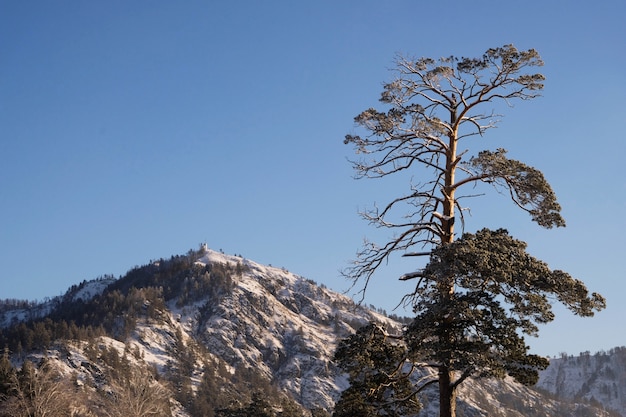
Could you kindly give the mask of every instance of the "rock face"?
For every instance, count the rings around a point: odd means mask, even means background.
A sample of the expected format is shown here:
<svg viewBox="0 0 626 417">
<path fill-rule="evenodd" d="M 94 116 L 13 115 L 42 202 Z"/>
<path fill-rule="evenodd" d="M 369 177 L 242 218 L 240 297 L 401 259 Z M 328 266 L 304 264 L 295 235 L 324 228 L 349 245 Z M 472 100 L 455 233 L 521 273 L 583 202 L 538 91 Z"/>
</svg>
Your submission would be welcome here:
<svg viewBox="0 0 626 417">
<path fill-rule="evenodd" d="M 65 375 L 72 375 L 76 384 L 105 392 L 111 379 L 106 370 L 116 366 L 156 370 L 168 384 L 176 401 L 173 413 L 179 416 L 200 415 L 190 404 L 209 388 L 229 398 L 249 399 L 252 392 L 262 386 L 271 388 L 275 395 L 296 403 L 307 416 L 310 410 L 323 410 L 330 413 L 342 390 L 347 387 L 347 380 L 332 361 L 337 342 L 372 320 L 381 323 L 392 333 L 402 331 L 400 323 L 356 304 L 349 298 L 283 269 L 266 266 L 238 256 L 230 256 L 204 248 L 185 256 L 155 262 L 132 270 L 119 280 L 101 279 L 72 287 L 65 296 L 50 301 L 45 310 L 36 305 L 36 319 L 55 323 L 66 321 L 105 329 L 105 333 L 85 339 L 58 340 L 48 345 L 45 351 L 34 348 L 28 357 L 35 360 L 44 356 L 56 363 Z M 462 386 L 459 395 L 459 416 L 574 416 L 591 408 L 562 402 L 507 379 L 503 381 L 469 381 Z M 587 394 L 563 381 L 577 380 L 573 367 L 565 366 L 563 360 L 555 360 L 542 377 L 540 385 L 545 390 L 571 398 Z M 600 394 L 606 389 L 610 406 L 623 404 L 623 390 L 608 383 L 588 390 L 596 401 L 605 400 Z M 11 328 L 29 317 L 28 308 L 20 307 L 19 314 L 6 308 L 1 311 L 0 322 L 7 335 L 13 334 Z M 424 409 L 419 416 L 437 415 L 437 401 L 435 389 L 424 393 Z M 587 381 L 609 373 L 594 362 L 588 366 Z M 614 383 L 623 388 L 625 382 L 616 375 Z M 610 415 L 596 409 L 592 415 Z"/>
<path fill-rule="evenodd" d="M 594 354 L 583 352 L 576 357 L 562 354 L 560 358 L 551 358 L 549 368 L 542 372 L 537 387 L 549 392 L 560 398 L 574 402 L 588 402 L 617 412 L 626 416 L 626 347 L 617 347 L 605 352 L 598 352 Z"/>
</svg>

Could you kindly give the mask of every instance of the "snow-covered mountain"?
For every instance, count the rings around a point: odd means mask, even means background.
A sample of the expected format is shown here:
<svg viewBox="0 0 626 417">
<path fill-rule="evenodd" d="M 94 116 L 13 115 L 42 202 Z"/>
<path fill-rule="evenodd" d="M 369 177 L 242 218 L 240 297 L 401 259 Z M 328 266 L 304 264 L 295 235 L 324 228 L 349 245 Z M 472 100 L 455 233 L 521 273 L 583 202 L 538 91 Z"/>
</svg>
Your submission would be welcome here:
<svg viewBox="0 0 626 417">
<path fill-rule="evenodd" d="M 331 362 L 337 340 L 352 333 L 359 327 L 371 320 L 384 322 L 399 331 L 399 325 L 375 312 L 359 307 L 349 298 L 318 286 L 315 282 L 281 269 L 262 265 L 252 261 L 207 250 L 204 255 L 196 262 L 196 266 L 211 269 L 211 265 L 221 265 L 233 271 L 240 271 L 240 275 L 232 276 L 232 290 L 219 295 L 220 302 L 215 304 L 215 298 L 198 301 L 191 306 L 177 307 L 171 303 L 170 308 L 186 333 L 196 336 L 197 340 L 213 354 L 225 360 L 230 367 L 248 367 L 253 368 L 288 392 L 299 402 L 307 408 L 331 408 L 338 394 L 345 386 L 345 382 Z"/>
<path fill-rule="evenodd" d="M 617 347 L 605 352 L 597 352 L 593 354 L 589 352 L 583 352 L 578 356 L 569 356 L 565 353 L 559 358 L 550 359 L 550 366 L 540 374 L 540 379 L 537 386 L 561 398 L 576 402 L 584 401 L 598 405 L 604 408 L 617 411 L 622 415 L 626 416 L 626 347 Z"/>
<path fill-rule="evenodd" d="M 332 361 L 337 342 L 371 321 L 381 323 L 391 332 L 400 332 L 402 324 L 356 304 L 351 299 L 286 270 L 260 264 L 239 256 L 231 256 L 204 249 L 135 268 L 119 279 L 105 278 L 73 286 L 64 296 L 52 300 L 44 312 L 41 306 L 31 306 L 38 313 L 28 312 L 29 308 L 0 310 L 1 342 L 10 347 L 16 367 L 26 358 L 36 362 L 45 356 L 76 386 L 81 386 L 92 405 L 91 415 L 101 415 L 94 411 L 103 406 L 98 392 L 116 392 L 114 380 L 128 381 L 128 369 L 147 369 L 156 377 L 152 383 L 169 389 L 172 399 L 173 414 L 178 416 L 209 415 L 217 408 L 244 406 L 252 401 L 255 392 L 262 392 L 272 403 L 278 415 L 330 415 L 334 403 L 347 385 L 347 379 Z M 582 404 L 583 399 L 592 400 L 572 382 L 608 372 L 594 362 L 577 378 L 567 359 L 557 360 L 542 376 L 542 389 L 576 400 L 559 401 L 557 397 L 522 386 L 509 379 L 470 381 L 462 386 L 459 395 L 459 416 L 546 416 L 609 415 L 608 412 Z M 624 373 L 614 377 L 618 388 L 609 386 L 608 402 L 599 392 L 592 397 L 614 408 L 623 407 Z M 423 416 L 437 415 L 437 400 L 435 391 L 425 392 Z M 561 387 L 558 392 L 550 387 Z"/>
<path fill-rule="evenodd" d="M 42 303 L 14 300 L 4 300 L 3 304 L 0 308 L 0 328 L 6 328 L 13 324 L 21 322 L 40 319 L 45 317 L 64 302 L 88 301 L 99 295 L 111 284 L 116 280 L 111 276 L 105 276 L 89 281 L 84 281 L 77 285 L 74 285 L 66 291 L 65 295 L 46 299 Z"/>
</svg>

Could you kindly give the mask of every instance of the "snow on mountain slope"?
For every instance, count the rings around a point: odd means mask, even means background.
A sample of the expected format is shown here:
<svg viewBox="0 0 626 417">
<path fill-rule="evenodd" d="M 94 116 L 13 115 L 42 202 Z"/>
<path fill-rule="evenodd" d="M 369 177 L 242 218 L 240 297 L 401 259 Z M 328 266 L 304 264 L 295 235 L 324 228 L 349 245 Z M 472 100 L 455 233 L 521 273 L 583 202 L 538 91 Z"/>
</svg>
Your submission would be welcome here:
<svg viewBox="0 0 626 417">
<path fill-rule="evenodd" d="M 68 289 L 64 295 L 46 299 L 42 302 L 36 303 L 32 303 L 33 305 L 27 308 L 6 309 L 0 312 L 0 329 L 8 326 L 17 323 L 44 317 L 48 315 L 58 306 L 64 301 L 69 301 L 73 302 L 80 301 L 88 301 L 98 295 L 102 294 L 106 287 L 115 281 L 115 278 L 109 276 L 83 282 Z"/>
<path fill-rule="evenodd" d="M 338 339 L 351 333 L 372 319 L 381 322 L 399 331 L 399 325 L 387 318 L 358 306 L 349 298 L 320 287 L 316 283 L 282 269 L 262 265 L 252 261 L 208 251 L 197 263 L 201 265 L 226 264 L 244 271 L 235 281 L 232 291 L 223 297 L 220 303 L 204 310 L 195 326 L 195 331 L 202 342 L 210 351 L 224 359 L 232 366 L 254 367 L 287 391 L 307 408 L 317 407 L 330 409 L 341 390 L 345 388 L 345 380 L 331 362 Z"/>
<path fill-rule="evenodd" d="M 598 352 L 594 354 L 583 352 L 576 357 L 564 354 L 559 358 L 550 359 L 550 366 L 540 374 L 540 379 L 537 386 L 562 398 L 577 402 L 584 401 L 599 404 L 608 409 L 614 410 L 626 416 L 626 347 L 612 349 L 607 352 Z"/>
<path fill-rule="evenodd" d="M 74 289 L 69 289 L 71 290 L 66 293 L 65 297 L 70 297 L 72 301 L 87 301 L 100 294 L 106 289 L 106 287 L 115 281 L 115 278 L 111 277 L 105 277 L 103 278 L 89 281 L 85 281 L 78 286 Z"/>
</svg>

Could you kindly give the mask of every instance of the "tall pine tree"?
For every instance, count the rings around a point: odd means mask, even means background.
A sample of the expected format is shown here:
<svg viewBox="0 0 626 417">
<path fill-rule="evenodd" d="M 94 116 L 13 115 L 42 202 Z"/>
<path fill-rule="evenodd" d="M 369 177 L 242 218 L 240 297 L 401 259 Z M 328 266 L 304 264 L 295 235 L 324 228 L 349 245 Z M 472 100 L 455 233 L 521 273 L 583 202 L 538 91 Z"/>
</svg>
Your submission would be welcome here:
<svg viewBox="0 0 626 417">
<path fill-rule="evenodd" d="M 395 254 L 429 257 L 428 266 L 404 274 L 401 279 L 415 281 L 415 290 L 403 298 L 413 303 L 417 317 L 404 336 L 414 362 L 427 361 L 437 367 L 441 417 L 455 417 L 457 387 L 469 376 L 501 376 L 508 374 L 525 383 L 533 383 L 537 370 L 547 365 L 545 360 L 530 354 L 518 330 L 527 335 L 536 334 L 536 323 L 545 323 L 553 319 L 549 298 L 553 296 L 577 314 L 587 316 L 604 307 L 604 299 L 596 294 L 589 294 L 583 283 L 560 271 L 552 271 L 540 261 L 527 256 L 524 243 L 512 238 L 503 230 L 462 235 L 456 227 L 465 225 L 466 201 L 477 193 L 476 188 L 481 183 L 489 184 L 509 195 L 516 206 L 529 213 L 532 220 L 544 228 L 565 226 L 555 194 L 540 170 L 508 157 L 505 149 L 473 151 L 472 139 L 481 137 L 496 125 L 499 117 L 492 110 L 498 102 L 506 104 L 538 97 L 545 77 L 533 70 L 544 63 L 535 49 L 520 51 L 511 45 L 489 49 L 478 58 L 450 57 L 437 59 L 397 57 L 396 78 L 385 85 L 380 99 L 384 110 L 369 108 L 355 118 L 356 124 L 365 131 L 365 135 L 346 135 L 345 140 L 362 158 L 352 162 L 358 178 L 381 178 L 409 173 L 413 179 L 406 190 L 383 205 L 360 214 L 371 224 L 394 232 L 391 238 L 381 244 L 366 242 L 353 265 L 344 274 L 351 280 L 362 283 L 364 292 L 375 272 Z"/>
</svg>

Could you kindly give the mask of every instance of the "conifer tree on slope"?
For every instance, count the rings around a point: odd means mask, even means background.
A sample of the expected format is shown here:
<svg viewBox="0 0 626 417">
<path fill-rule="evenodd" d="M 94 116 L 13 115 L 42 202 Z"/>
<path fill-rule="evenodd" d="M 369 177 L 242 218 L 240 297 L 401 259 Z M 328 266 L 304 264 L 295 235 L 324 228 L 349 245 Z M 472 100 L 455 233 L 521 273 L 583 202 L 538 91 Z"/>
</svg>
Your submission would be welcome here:
<svg viewBox="0 0 626 417">
<path fill-rule="evenodd" d="M 522 335 L 536 335 L 538 324 L 553 320 L 550 300 L 556 299 L 578 315 L 589 316 L 606 305 L 601 295 L 588 293 L 584 284 L 563 271 L 550 270 L 546 264 L 526 254 L 526 244 L 511 237 L 506 230 L 481 230 L 474 234 L 462 234 L 468 198 L 477 193 L 475 186 L 485 182 L 508 194 L 517 207 L 528 212 L 534 222 L 545 228 L 566 226 L 554 193 L 541 171 L 509 157 L 503 148 L 471 153 L 471 146 L 497 123 L 499 116 L 491 111 L 498 103 L 509 105 L 515 101 L 536 98 L 543 87 L 544 76 L 532 70 L 544 64 L 536 50 L 519 51 L 512 44 L 487 50 L 480 58 L 411 59 L 401 56 L 396 59 L 395 79 L 385 85 L 380 100 L 385 110 L 367 109 L 355 118 L 356 125 L 365 131 L 364 135 L 346 135 L 344 142 L 353 146 L 362 159 L 352 161 L 357 178 L 380 178 L 408 173 L 413 178 L 406 192 L 383 205 L 360 214 L 375 227 L 392 229 L 393 236 L 381 245 L 366 241 L 352 266 L 343 273 L 365 290 L 375 272 L 394 254 L 430 257 L 426 267 L 403 275 L 400 280 L 415 280 L 415 290 L 402 299 L 412 303 L 417 317 L 404 335 L 411 361 L 437 368 L 441 417 L 455 417 L 457 388 L 468 376 L 513 376 L 522 383 L 533 384 L 537 379 L 538 371 L 548 365 L 545 358 L 529 354 Z"/>
</svg>

